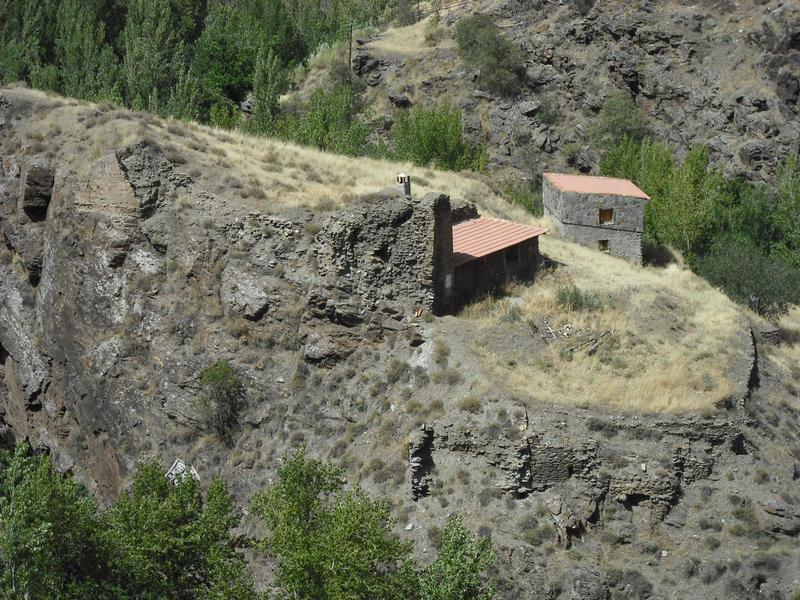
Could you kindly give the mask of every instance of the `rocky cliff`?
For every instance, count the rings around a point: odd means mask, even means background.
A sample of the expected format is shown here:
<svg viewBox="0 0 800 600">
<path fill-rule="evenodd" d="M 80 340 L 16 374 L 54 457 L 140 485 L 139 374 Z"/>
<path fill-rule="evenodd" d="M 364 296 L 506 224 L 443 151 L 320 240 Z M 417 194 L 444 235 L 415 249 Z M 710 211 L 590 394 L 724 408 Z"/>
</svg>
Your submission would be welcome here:
<svg viewBox="0 0 800 600">
<path fill-rule="evenodd" d="M 305 443 L 313 454 L 335 461 L 372 493 L 389 499 L 402 531 L 423 559 L 431 553 L 447 515 L 458 511 L 474 531 L 491 537 L 498 554 L 499 597 L 572 599 L 682 597 L 783 598 L 798 588 L 800 505 L 800 382 L 791 346 L 767 347 L 740 314 L 720 359 L 729 380 L 723 401 L 699 411 L 677 414 L 614 410 L 589 402 L 540 402 L 536 388 L 519 394 L 486 365 L 481 351 L 503 345 L 506 374 L 530 354 L 568 337 L 569 353 L 612 353 L 614 332 L 596 335 L 559 328 L 549 314 L 509 313 L 488 330 L 466 316 L 435 317 L 394 293 L 389 279 L 380 279 L 384 294 L 347 294 L 347 277 L 331 277 L 322 264 L 342 223 L 362 252 L 356 257 L 337 256 L 337 274 L 363 269 L 363 247 L 387 241 L 376 232 L 393 226 L 396 210 L 363 211 L 363 227 L 355 227 L 352 212 L 280 204 L 281 189 L 269 203 L 243 193 L 235 178 L 214 188 L 212 167 L 244 178 L 249 165 L 215 164 L 221 152 L 230 158 L 235 146 L 212 132 L 179 132 L 179 126 L 108 108 L 70 104 L 21 90 L 3 91 L 0 119 L 0 411 L 5 438 L 28 439 L 104 498 L 115 498 L 142 456 L 156 455 L 166 466 L 179 456 L 196 468 L 202 480 L 223 476 L 242 503 L 274 476 L 277 459 L 289 449 Z M 243 406 L 231 437 L 222 439 L 204 425 L 199 403 L 202 370 L 223 357 L 231 363 L 243 387 Z M 672 336 L 691 327 L 676 297 L 647 317 L 651 329 L 663 315 Z M 576 257 L 554 242 L 542 248 L 568 274 Z M 392 253 L 409 251 L 408 243 L 383 247 L 386 262 L 400 268 Z M 621 271 L 614 258 L 577 254 Z M 82 132 L 85 119 L 94 119 L 93 137 Z M 325 340 L 325 360 L 317 360 L 321 340 Z M 378 195 L 360 202 L 390 202 Z M 197 157 L 185 148 L 195 140 Z M 619 292 L 636 296 L 635 285 Z M 687 365 L 711 359 L 695 356 Z"/>
<path fill-rule="evenodd" d="M 424 106 L 434 102 L 456 104 L 464 110 L 466 131 L 488 144 L 496 168 L 508 168 L 523 175 L 567 167 L 588 173 L 600 159 L 589 134 L 606 97 L 621 90 L 631 94 L 647 118 L 651 135 L 684 152 L 694 144 L 708 145 L 714 161 L 727 171 L 755 179 L 769 177 L 781 157 L 800 148 L 800 9 L 794 1 L 781 0 L 693 2 L 686 0 L 628 2 L 618 1 L 587 2 L 502 0 L 444 4 L 441 33 L 434 44 L 425 44 L 422 25 L 394 29 L 362 42 L 355 59 L 355 69 L 374 90 L 377 109 L 392 118 L 396 110 L 415 104 Z M 471 13 L 491 13 L 506 35 L 524 50 L 526 72 L 523 90 L 517 98 L 498 98 L 479 88 L 478 73 L 466 71 L 451 38 L 455 22 Z"/>
</svg>

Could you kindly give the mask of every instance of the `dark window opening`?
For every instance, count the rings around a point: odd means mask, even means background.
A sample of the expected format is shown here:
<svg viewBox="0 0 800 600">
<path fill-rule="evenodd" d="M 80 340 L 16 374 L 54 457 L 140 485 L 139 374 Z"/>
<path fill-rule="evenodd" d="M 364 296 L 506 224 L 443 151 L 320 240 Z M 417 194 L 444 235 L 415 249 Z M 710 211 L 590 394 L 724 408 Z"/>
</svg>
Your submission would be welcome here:
<svg viewBox="0 0 800 600">
<path fill-rule="evenodd" d="M 609 240 L 598 240 L 597 245 L 598 249 L 602 252 L 609 252 Z"/>
<path fill-rule="evenodd" d="M 606 224 L 613 224 L 614 220 L 614 209 L 599 209 L 599 222 L 601 225 Z"/>
<path fill-rule="evenodd" d="M 520 250 L 519 246 L 513 246 L 506 249 L 505 254 L 506 261 L 509 263 L 516 263 L 520 261 Z"/>
</svg>

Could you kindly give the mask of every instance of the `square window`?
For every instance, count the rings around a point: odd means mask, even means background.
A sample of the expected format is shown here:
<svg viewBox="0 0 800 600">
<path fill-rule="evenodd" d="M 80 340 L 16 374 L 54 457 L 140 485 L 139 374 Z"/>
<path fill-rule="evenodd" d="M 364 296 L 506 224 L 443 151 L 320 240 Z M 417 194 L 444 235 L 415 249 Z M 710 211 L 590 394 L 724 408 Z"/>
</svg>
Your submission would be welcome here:
<svg viewBox="0 0 800 600">
<path fill-rule="evenodd" d="M 598 240 L 597 245 L 598 249 L 602 252 L 609 252 L 609 240 Z"/>
<path fill-rule="evenodd" d="M 606 224 L 613 224 L 614 220 L 614 209 L 599 209 L 599 222 L 601 225 Z"/>
</svg>

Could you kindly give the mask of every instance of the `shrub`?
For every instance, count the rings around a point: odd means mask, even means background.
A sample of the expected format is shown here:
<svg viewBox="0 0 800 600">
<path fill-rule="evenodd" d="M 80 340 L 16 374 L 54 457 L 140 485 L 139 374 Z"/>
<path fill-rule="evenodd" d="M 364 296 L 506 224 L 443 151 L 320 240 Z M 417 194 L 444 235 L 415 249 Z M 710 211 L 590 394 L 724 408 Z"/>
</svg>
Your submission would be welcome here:
<svg viewBox="0 0 800 600">
<path fill-rule="evenodd" d="M 428 46 L 435 46 L 438 42 L 441 36 L 440 22 L 440 18 L 438 14 L 434 13 L 425 25 L 424 36 L 425 41 Z"/>
<path fill-rule="evenodd" d="M 513 183 L 505 187 L 502 191 L 504 196 L 512 203 L 521 207 L 533 215 L 539 217 L 543 216 L 543 202 L 541 193 L 530 180 L 526 180 Z"/>
<path fill-rule="evenodd" d="M 709 255 L 700 259 L 697 264 L 698 273 L 720 288 L 731 298 L 738 303 L 749 306 L 752 310 L 768 319 L 775 320 L 787 312 L 790 305 L 800 303 L 800 272 L 776 256 L 768 257 L 761 251 L 750 244 L 724 238 L 718 242 Z"/>
<path fill-rule="evenodd" d="M 407 362 L 396 359 L 392 359 L 392 360 L 387 367 L 386 374 L 386 379 L 389 384 L 393 384 L 402 381 L 407 381 L 410 374 L 410 367 Z"/>
<path fill-rule="evenodd" d="M 460 56 L 469 67 L 480 71 L 480 85 L 493 93 L 508 96 L 516 95 L 521 89 L 524 77 L 524 55 L 521 49 L 505 37 L 489 15 L 477 14 L 462 19 L 456 27 L 455 34 Z"/>
<path fill-rule="evenodd" d="M 488 161 L 487 153 L 479 144 L 469 141 L 463 137 L 461 112 L 456 108 L 444 106 L 425 109 L 416 107 L 399 113 L 394 134 L 395 157 L 400 160 L 407 160 L 421 166 L 432 166 L 439 169 L 456 170 L 468 169 L 478 171 L 484 170 Z"/>
<path fill-rule="evenodd" d="M 434 362 L 441 367 L 446 367 L 451 351 L 448 345 L 442 339 L 438 338 L 434 341 L 433 356 Z"/>
<path fill-rule="evenodd" d="M 487 581 L 485 572 L 494 562 L 494 553 L 491 548 L 491 541 L 485 537 L 477 539 L 466 529 L 459 517 L 449 517 L 442 534 L 442 547 L 438 557 L 425 571 L 419 580 L 420 600 L 492 600 L 495 590 Z"/>
<path fill-rule="evenodd" d="M 561 286 L 557 289 L 556 296 L 556 306 L 564 308 L 570 311 L 579 311 L 583 310 L 592 311 L 602 309 L 603 304 L 599 297 L 592 293 L 588 292 L 584 292 L 574 285 L 569 286 Z"/>
<path fill-rule="evenodd" d="M 210 430 L 214 431 L 222 438 L 228 441 L 237 424 L 238 415 L 242 404 L 242 391 L 238 378 L 227 360 L 219 360 L 218 362 L 203 371 L 201 377 L 202 392 L 201 397 L 201 413 L 205 426 Z"/>
<path fill-rule="evenodd" d="M 590 131 L 591 136 L 600 148 L 606 148 L 618 142 L 627 137 L 637 142 L 645 138 L 648 131 L 645 117 L 628 93 L 620 92 L 608 96 L 604 101 L 597 121 Z"/>
<path fill-rule="evenodd" d="M 352 156 L 364 154 L 369 127 L 357 118 L 361 107 L 358 95 L 352 85 L 336 84 L 332 90 L 319 89 L 312 96 L 307 106 L 302 108 L 294 114 L 287 115 L 277 123 L 276 129 L 279 136 L 290 141 L 324 150 Z"/>
<path fill-rule="evenodd" d="M 480 398 L 476 395 L 469 395 L 462 398 L 459 402 L 459 406 L 461 409 L 471 413 L 477 413 L 481 410 L 482 406 L 482 402 Z"/>
</svg>

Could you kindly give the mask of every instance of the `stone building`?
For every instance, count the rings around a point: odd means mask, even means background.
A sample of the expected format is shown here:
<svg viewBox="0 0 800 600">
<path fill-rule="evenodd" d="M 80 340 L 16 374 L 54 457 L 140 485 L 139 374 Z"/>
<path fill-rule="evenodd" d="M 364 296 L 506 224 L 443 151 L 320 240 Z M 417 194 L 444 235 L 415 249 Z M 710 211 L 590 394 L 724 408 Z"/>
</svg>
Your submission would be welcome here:
<svg viewBox="0 0 800 600">
<path fill-rule="evenodd" d="M 404 180 L 405 188 L 390 189 L 361 200 L 338 212 L 326 221 L 316 238 L 315 255 L 319 272 L 325 287 L 358 300 L 366 311 L 374 310 L 384 301 L 411 303 L 436 314 L 453 312 L 471 300 L 496 288 L 511 278 L 528 279 L 534 275 L 539 260 L 538 239 L 547 230 L 505 220 L 480 217 L 474 205 L 464 204 L 452 207 L 448 195 L 428 194 L 420 198 L 411 197 L 408 182 Z"/>
<path fill-rule="evenodd" d="M 556 173 L 545 173 L 543 179 L 543 202 L 546 215 L 552 219 L 560 235 L 575 242 L 595 248 L 638 264 L 642 263 L 642 239 L 644 228 L 644 209 L 650 197 L 629 180 L 601 177 L 573 175 Z"/>
</svg>

